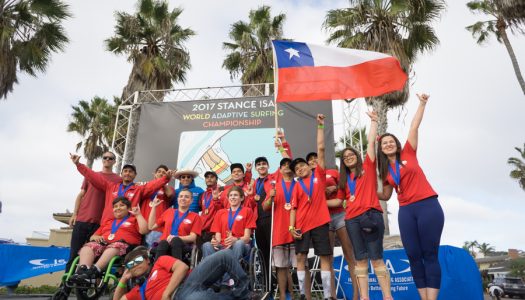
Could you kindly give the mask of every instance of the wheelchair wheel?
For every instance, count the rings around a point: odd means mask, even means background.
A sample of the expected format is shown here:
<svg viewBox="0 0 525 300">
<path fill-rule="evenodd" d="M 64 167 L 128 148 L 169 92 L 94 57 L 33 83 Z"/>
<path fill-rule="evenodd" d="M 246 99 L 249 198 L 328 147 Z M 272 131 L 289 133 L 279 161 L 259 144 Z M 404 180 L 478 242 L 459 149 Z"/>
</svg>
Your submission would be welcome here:
<svg viewBox="0 0 525 300">
<path fill-rule="evenodd" d="M 202 254 L 199 248 L 198 247 L 194 246 L 191 253 L 190 265 L 190 269 L 194 269 L 198 264 L 202 258 Z"/>
<path fill-rule="evenodd" d="M 104 281 L 100 279 L 101 280 L 97 280 L 97 283 L 87 286 L 81 286 L 76 288 L 75 293 L 78 300 L 93 300 L 97 299 L 103 295 L 106 289 L 107 285 Z"/>
<path fill-rule="evenodd" d="M 250 252 L 249 268 L 249 272 L 250 288 L 253 292 L 262 294 L 268 291 L 268 285 L 267 272 L 265 268 L 264 261 L 261 250 L 256 248 L 252 248 Z"/>
<path fill-rule="evenodd" d="M 69 296 L 69 294 L 70 288 L 69 290 L 65 290 L 69 288 L 62 286 L 52 295 L 51 300 L 67 300 Z"/>
</svg>

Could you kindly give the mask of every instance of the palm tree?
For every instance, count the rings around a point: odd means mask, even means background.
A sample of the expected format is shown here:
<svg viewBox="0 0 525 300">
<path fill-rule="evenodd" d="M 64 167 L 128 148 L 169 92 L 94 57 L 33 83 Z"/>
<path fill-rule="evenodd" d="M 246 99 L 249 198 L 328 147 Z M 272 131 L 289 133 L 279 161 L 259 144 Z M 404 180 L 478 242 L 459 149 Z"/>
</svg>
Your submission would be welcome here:
<svg viewBox="0 0 525 300">
<path fill-rule="evenodd" d="M 250 10 L 249 17 L 249 24 L 243 21 L 239 21 L 231 25 L 229 36 L 232 42 L 223 42 L 223 48 L 229 51 L 223 62 L 223 67 L 229 71 L 232 79 L 236 78 L 240 75 L 241 84 L 262 83 L 273 82 L 273 56 L 271 42 L 272 39 L 282 39 L 283 31 L 282 27 L 285 19 L 285 14 L 280 14 L 272 18 L 270 12 L 271 8 L 268 6 L 262 6 L 255 10 Z"/>
<path fill-rule="evenodd" d="M 485 243 L 478 244 L 477 247 L 480 253 L 481 253 L 485 256 L 487 256 L 487 255 L 495 250 L 495 248 L 489 244 L 484 242 Z"/>
<path fill-rule="evenodd" d="M 515 147 L 515 149 L 519 152 L 521 157 L 510 157 L 507 161 L 509 165 L 513 166 L 514 168 L 515 169 L 510 172 L 510 177 L 514 179 L 517 179 L 520 186 L 524 191 L 525 189 L 525 142 L 524 145 L 523 149 L 518 148 L 520 147 Z"/>
<path fill-rule="evenodd" d="M 193 30 L 181 27 L 178 23 L 178 19 L 182 12 L 182 8 L 176 8 L 170 11 L 166 1 L 154 0 L 138 0 L 138 11 L 133 15 L 123 12 L 116 12 L 117 25 L 115 27 L 115 35 L 105 41 L 107 50 L 119 55 L 126 55 L 133 65 L 127 84 L 124 88 L 121 98 L 123 102 L 128 100 L 135 92 L 149 90 L 160 90 L 172 88 L 175 82 L 185 82 L 186 71 L 190 69 L 190 56 L 184 45 L 189 38 L 195 34 Z M 133 162 L 140 114 L 140 108 L 136 108 L 130 120 L 131 124 L 128 134 L 126 158 L 124 156 L 124 162 Z M 139 102 L 152 101 L 163 101 L 164 92 L 152 93 L 153 98 L 142 97 Z"/>
<path fill-rule="evenodd" d="M 108 151 L 113 134 L 113 130 L 116 110 L 116 107 L 110 104 L 106 99 L 95 96 L 91 101 L 80 100 L 77 106 L 72 106 L 73 111 L 71 115 L 71 120 L 67 127 L 67 131 L 77 133 L 83 138 L 76 146 L 77 151 L 82 148 L 87 161 L 87 166 L 91 168 L 95 159 L 100 158 L 105 151 Z"/>
<path fill-rule="evenodd" d="M 503 43 L 505 46 L 510 57 L 513 68 L 518 81 L 523 92 L 525 95 L 525 81 L 522 74 L 515 54 L 507 34 L 507 29 L 511 29 L 511 32 L 524 30 L 520 27 L 523 23 L 525 19 L 525 14 L 522 10 L 520 13 L 512 13 L 512 5 L 504 6 L 506 8 L 502 10 L 502 5 L 506 1 L 490 0 L 476 0 L 467 3 L 467 7 L 474 13 L 478 13 L 491 16 L 491 19 L 484 21 L 479 21 L 472 25 L 465 27 L 469 30 L 480 45 L 486 42 L 491 35 L 495 35 L 498 42 Z"/>
<path fill-rule="evenodd" d="M 12 92 L 14 84 L 18 83 L 17 72 L 19 70 L 33 76 L 45 71 L 50 61 L 52 53 L 63 51 L 68 40 L 61 22 L 71 16 L 68 6 L 59 0 L 1 0 L 0 5 L 0 97 L 6 98 L 8 93 Z"/>
<path fill-rule="evenodd" d="M 394 56 L 399 60 L 402 67 L 407 74 L 411 73 L 413 64 L 419 55 L 434 49 L 439 42 L 431 23 L 438 19 L 445 6 L 443 0 L 349 0 L 351 7 L 342 9 L 329 10 L 323 25 L 330 33 L 326 42 L 336 44 L 340 47 L 361 49 L 386 53 Z M 409 80 L 407 80 L 403 90 L 367 99 L 378 114 L 378 135 L 385 134 L 388 125 L 387 114 L 389 109 L 402 105 L 407 101 L 409 93 Z M 381 201 L 385 224 L 388 224 L 388 213 L 386 201 Z M 389 230 L 385 230 L 385 235 L 389 235 Z"/>
<path fill-rule="evenodd" d="M 479 243 L 475 240 L 473 241 L 465 241 L 463 246 L 462 248 L 469 252 L 470 255 L 474 257 L 475 257 L 475 253 L 474 248 L 477 247 L 478 247 Z"/>
</svg>

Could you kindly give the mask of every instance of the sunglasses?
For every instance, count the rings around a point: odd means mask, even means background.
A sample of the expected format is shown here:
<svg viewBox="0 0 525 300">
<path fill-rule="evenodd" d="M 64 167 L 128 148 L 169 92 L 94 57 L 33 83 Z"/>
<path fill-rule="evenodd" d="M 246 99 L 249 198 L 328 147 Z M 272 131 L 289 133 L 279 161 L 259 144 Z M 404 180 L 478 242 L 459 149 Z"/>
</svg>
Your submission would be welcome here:
<svg viewBox="0 0 525 300">
<path fill-rule="evenodd" d="M 114 157 L 105 156 L 104 158 L 103 156 L 103 160 L 110 160 L 111 161 L 115 159 Z"/>
<path fill-rule="evenodd" d="M 125 264 L 125 266 L 127 269 L 131 269 L 136 266 L 144 262 L 144 257 L 142 256 L 137 256 L 137 257 L 130 261 Z"/>
<path fill-rule="evenodd" d="M 191 179 L 194 177 L 190 175 L 182 175 L 181 174 L 180 179 Z"/>
</svg>

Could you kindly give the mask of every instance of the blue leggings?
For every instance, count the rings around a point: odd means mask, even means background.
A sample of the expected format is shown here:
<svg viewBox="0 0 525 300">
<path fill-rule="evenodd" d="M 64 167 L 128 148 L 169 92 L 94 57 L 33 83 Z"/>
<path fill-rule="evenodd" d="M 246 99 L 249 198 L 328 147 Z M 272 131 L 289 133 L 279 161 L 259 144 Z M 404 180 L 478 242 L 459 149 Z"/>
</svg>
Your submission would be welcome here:
<svg viewBox="0 0 525 300">
<path fill-rule="evenodd" d="M 434 196 L 405 206 L 401 206 L 399 210 L 398 219 L 401 237 L 403 244 L 409 260 L 412 274 L 415 284 L 417 288 L 432 288 L 439 289 L 441 281 L 441 270 L 438 258 L 438 251 L 442 232 L 444 224 L 444 214 L 436 196 Z"/>
</svg>

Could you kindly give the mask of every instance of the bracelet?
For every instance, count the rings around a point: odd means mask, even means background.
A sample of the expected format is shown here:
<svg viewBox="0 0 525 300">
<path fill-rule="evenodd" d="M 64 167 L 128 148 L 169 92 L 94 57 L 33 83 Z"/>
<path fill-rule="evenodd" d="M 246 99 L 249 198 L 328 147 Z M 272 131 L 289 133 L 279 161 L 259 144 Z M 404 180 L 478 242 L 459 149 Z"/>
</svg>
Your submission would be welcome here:
<svg viewBox="0 0 525 300">
<path fill-rule="evenodd" d="M 283 148 L 285 147 L 282 147 L 282 146 L 278 148 L 278 151 L 281 152 L 281 153 L 287 151 Z"/>
<path fill-rule="evenodd" d="M 324 129 L 324 125 L 323 124 L 319 124 L 318 127 L 318 129 Z"/>
<path fill-rule="evenodd" d="M 289 226 L 288 230 L 291 231 L 289 232 L 295 231 L 295 227 L 293 226 Z"/>
<path fill-rule="evenodd" d="M 125 284 L 120 281 L 118 281 L 117 286 L 123 288 L 127 288 L 127 285 Z"/>
</svg>

